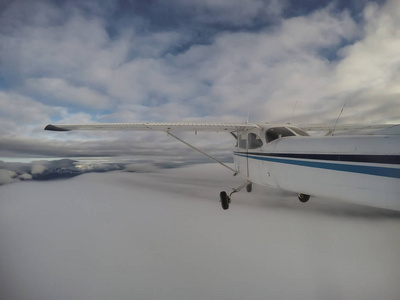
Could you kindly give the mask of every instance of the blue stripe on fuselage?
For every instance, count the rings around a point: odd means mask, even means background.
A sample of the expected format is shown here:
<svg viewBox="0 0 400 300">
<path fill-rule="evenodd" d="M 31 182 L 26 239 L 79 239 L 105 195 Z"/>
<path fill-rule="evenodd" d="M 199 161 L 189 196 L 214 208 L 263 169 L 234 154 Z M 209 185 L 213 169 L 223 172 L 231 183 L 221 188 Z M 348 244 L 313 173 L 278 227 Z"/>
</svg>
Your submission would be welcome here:
<svg viewBox="0 0 400 300">
<path fill-rule="evenodd" d="M 338 163 L 318 161 L 314 161 L 294 159 L 287 158 L 285 159 L 275 157 L 271 157 L 275 154 L 270 155 L 266 154 L 256 154 L 258 155 L 236 152 L 235 151 L 235 155 L 243 157 L 248 157 L 249 159 L 253 159 L 278 163 L 288 164 L 307 167 L 339 171 L 356 173 L 379 176 L 395 178 L 400 178 L 400 169 L 380 166 L 370 166 Z"/>
<path fill-rule="evenodd" d="M 296 159 L 300 159 L 317 160 L 337 162 L 365 163 L 384 164 L 388 164 L 392 165 L 396 164 L 400 164 L 400 155 L 379 155 L 363 154 L 341 154 L 303 153 L 268 153 L 267 155 L 270 157 L 275 157 Z M 260 155 L 264 155 L 267 153 L 258 153 L 248 152 L 249 155 L 254 155 L 258 156 Z"/>
</svg>

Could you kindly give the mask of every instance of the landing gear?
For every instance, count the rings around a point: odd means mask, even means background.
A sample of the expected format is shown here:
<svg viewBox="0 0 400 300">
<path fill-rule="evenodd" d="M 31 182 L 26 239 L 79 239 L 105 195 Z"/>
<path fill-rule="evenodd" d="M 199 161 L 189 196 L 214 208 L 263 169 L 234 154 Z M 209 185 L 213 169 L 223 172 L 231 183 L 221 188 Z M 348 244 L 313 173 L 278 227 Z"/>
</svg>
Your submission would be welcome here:
<svg viewBox="0 0 400 300">
<path fill-rule="evenodd" d="M 221 205 L 224 210 L 227 210 L 229 208 L 230 200 L 230 195 L 229 197 L 225 191 L 222 191 L 220 194 L 220 199 Z"/>
<path fill-rule="evenodd" d="M 246 190 L 249 194 L 252 190 L 252 183 L 248 183 L 246 187 Z"/>
<path fill-rule="evenodd" d="M 228 196 L 226 192 L 224 191 L 220 192 L 220 199 L 221 205 L 224 210 L 227 210 L 231 201 L 231 195 L 238 192 L 245 187 L 248 192 L 251 192 L 252 188 L 252 183 L 248 181 L 246 182 L 237 188 L 234 188 L 232 192 Z"/>
<path fill-rule="evenodd" d="M 299 193 L 298 196 L 298 200 L 299 198 L 300 202 L 305 203 L 310 199 L 310 195 Z"/>
</svg>

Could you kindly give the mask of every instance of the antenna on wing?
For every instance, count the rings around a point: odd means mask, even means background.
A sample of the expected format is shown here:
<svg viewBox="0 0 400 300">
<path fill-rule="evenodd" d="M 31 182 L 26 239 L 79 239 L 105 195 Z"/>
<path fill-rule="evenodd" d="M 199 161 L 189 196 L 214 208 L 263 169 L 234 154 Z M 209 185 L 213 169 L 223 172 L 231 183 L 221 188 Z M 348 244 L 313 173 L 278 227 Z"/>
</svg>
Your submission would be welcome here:
<svg viewBox="0 0 400 300">
<path fill-rule="evenodd" d="M 294 114 L 295 109 L 297 104 L 297 100 L 296 100 L 292 113 L 288 124 L 291 124 L 291 121 Z"/>
<path fill-rule="evenodd" d="M 249 122 L 249 118 L 250 110 L 251 106 L 249 104 L 248 110 L 246 123 L 248 124 Z"/>
<path fill-rule="evenodd" d="M 338 122 L 343 111 L 346 105 L 345 103 L 341 110 L 334 126 L 332 132 L 332 137 L 334 134 L 334 132 Z"/>
</svg>

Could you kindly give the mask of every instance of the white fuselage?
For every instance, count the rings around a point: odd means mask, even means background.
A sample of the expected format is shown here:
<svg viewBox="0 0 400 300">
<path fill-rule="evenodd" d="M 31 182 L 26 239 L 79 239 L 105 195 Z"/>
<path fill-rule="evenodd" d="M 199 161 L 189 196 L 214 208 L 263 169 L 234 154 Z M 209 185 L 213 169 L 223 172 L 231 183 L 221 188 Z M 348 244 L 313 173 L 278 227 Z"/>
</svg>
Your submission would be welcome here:
<svg viewBox="0 0 400 300">
<path fill-rule="evenodd" d="M 235 165 L 236 169 L 242 177 L 254 183 L 274 187 L 293 192 L 328 198 L 334 198 L 366 205 L 396 210 L 400 210 L 400 136 L 396 135 L 381 136 L 377 135 L 343 136 L 326 136 L 320 137 L 298 136 L 291 126 L 292 136 L 271 135 L 267 131 L 272 128 L 267 126 L 260 129 L 255 129 L 241 132 L 238 137 L 238 144 L 235 150 Z"/>
</svg>

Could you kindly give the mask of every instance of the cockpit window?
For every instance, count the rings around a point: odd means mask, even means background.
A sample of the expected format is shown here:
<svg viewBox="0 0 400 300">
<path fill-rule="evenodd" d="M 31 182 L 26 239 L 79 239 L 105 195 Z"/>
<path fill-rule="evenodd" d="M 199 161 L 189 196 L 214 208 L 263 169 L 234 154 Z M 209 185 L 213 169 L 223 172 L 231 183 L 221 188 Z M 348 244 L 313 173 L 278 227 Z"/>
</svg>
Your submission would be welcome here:
<svg viewBox="0 0 400 300">
<path fill-rule="evenodd" d="M 284 127 L 274 127 L 276 128 L 271 128 L 266 131 L 266 138 L 267 142 L 270 142 L 274 140 L 282 137 L 291 136 L 295 136 L 295 134 L 286 128 Z"/>
<path fill-rule="evenodd" d="M 291 127 L 289 128 L 297 134 L 301 136 L 309 136 L 306 132 L 298 128 L 294 127 Z"/>
<path fill-rule="evenodd" d="M 261 139 L 257 134 L 253 133 L 249 133 L 248 136 L 248 145 L 249 149 L 255 149 L 260 147 L 264 144 L 263 143 Z"/>
</svg>

